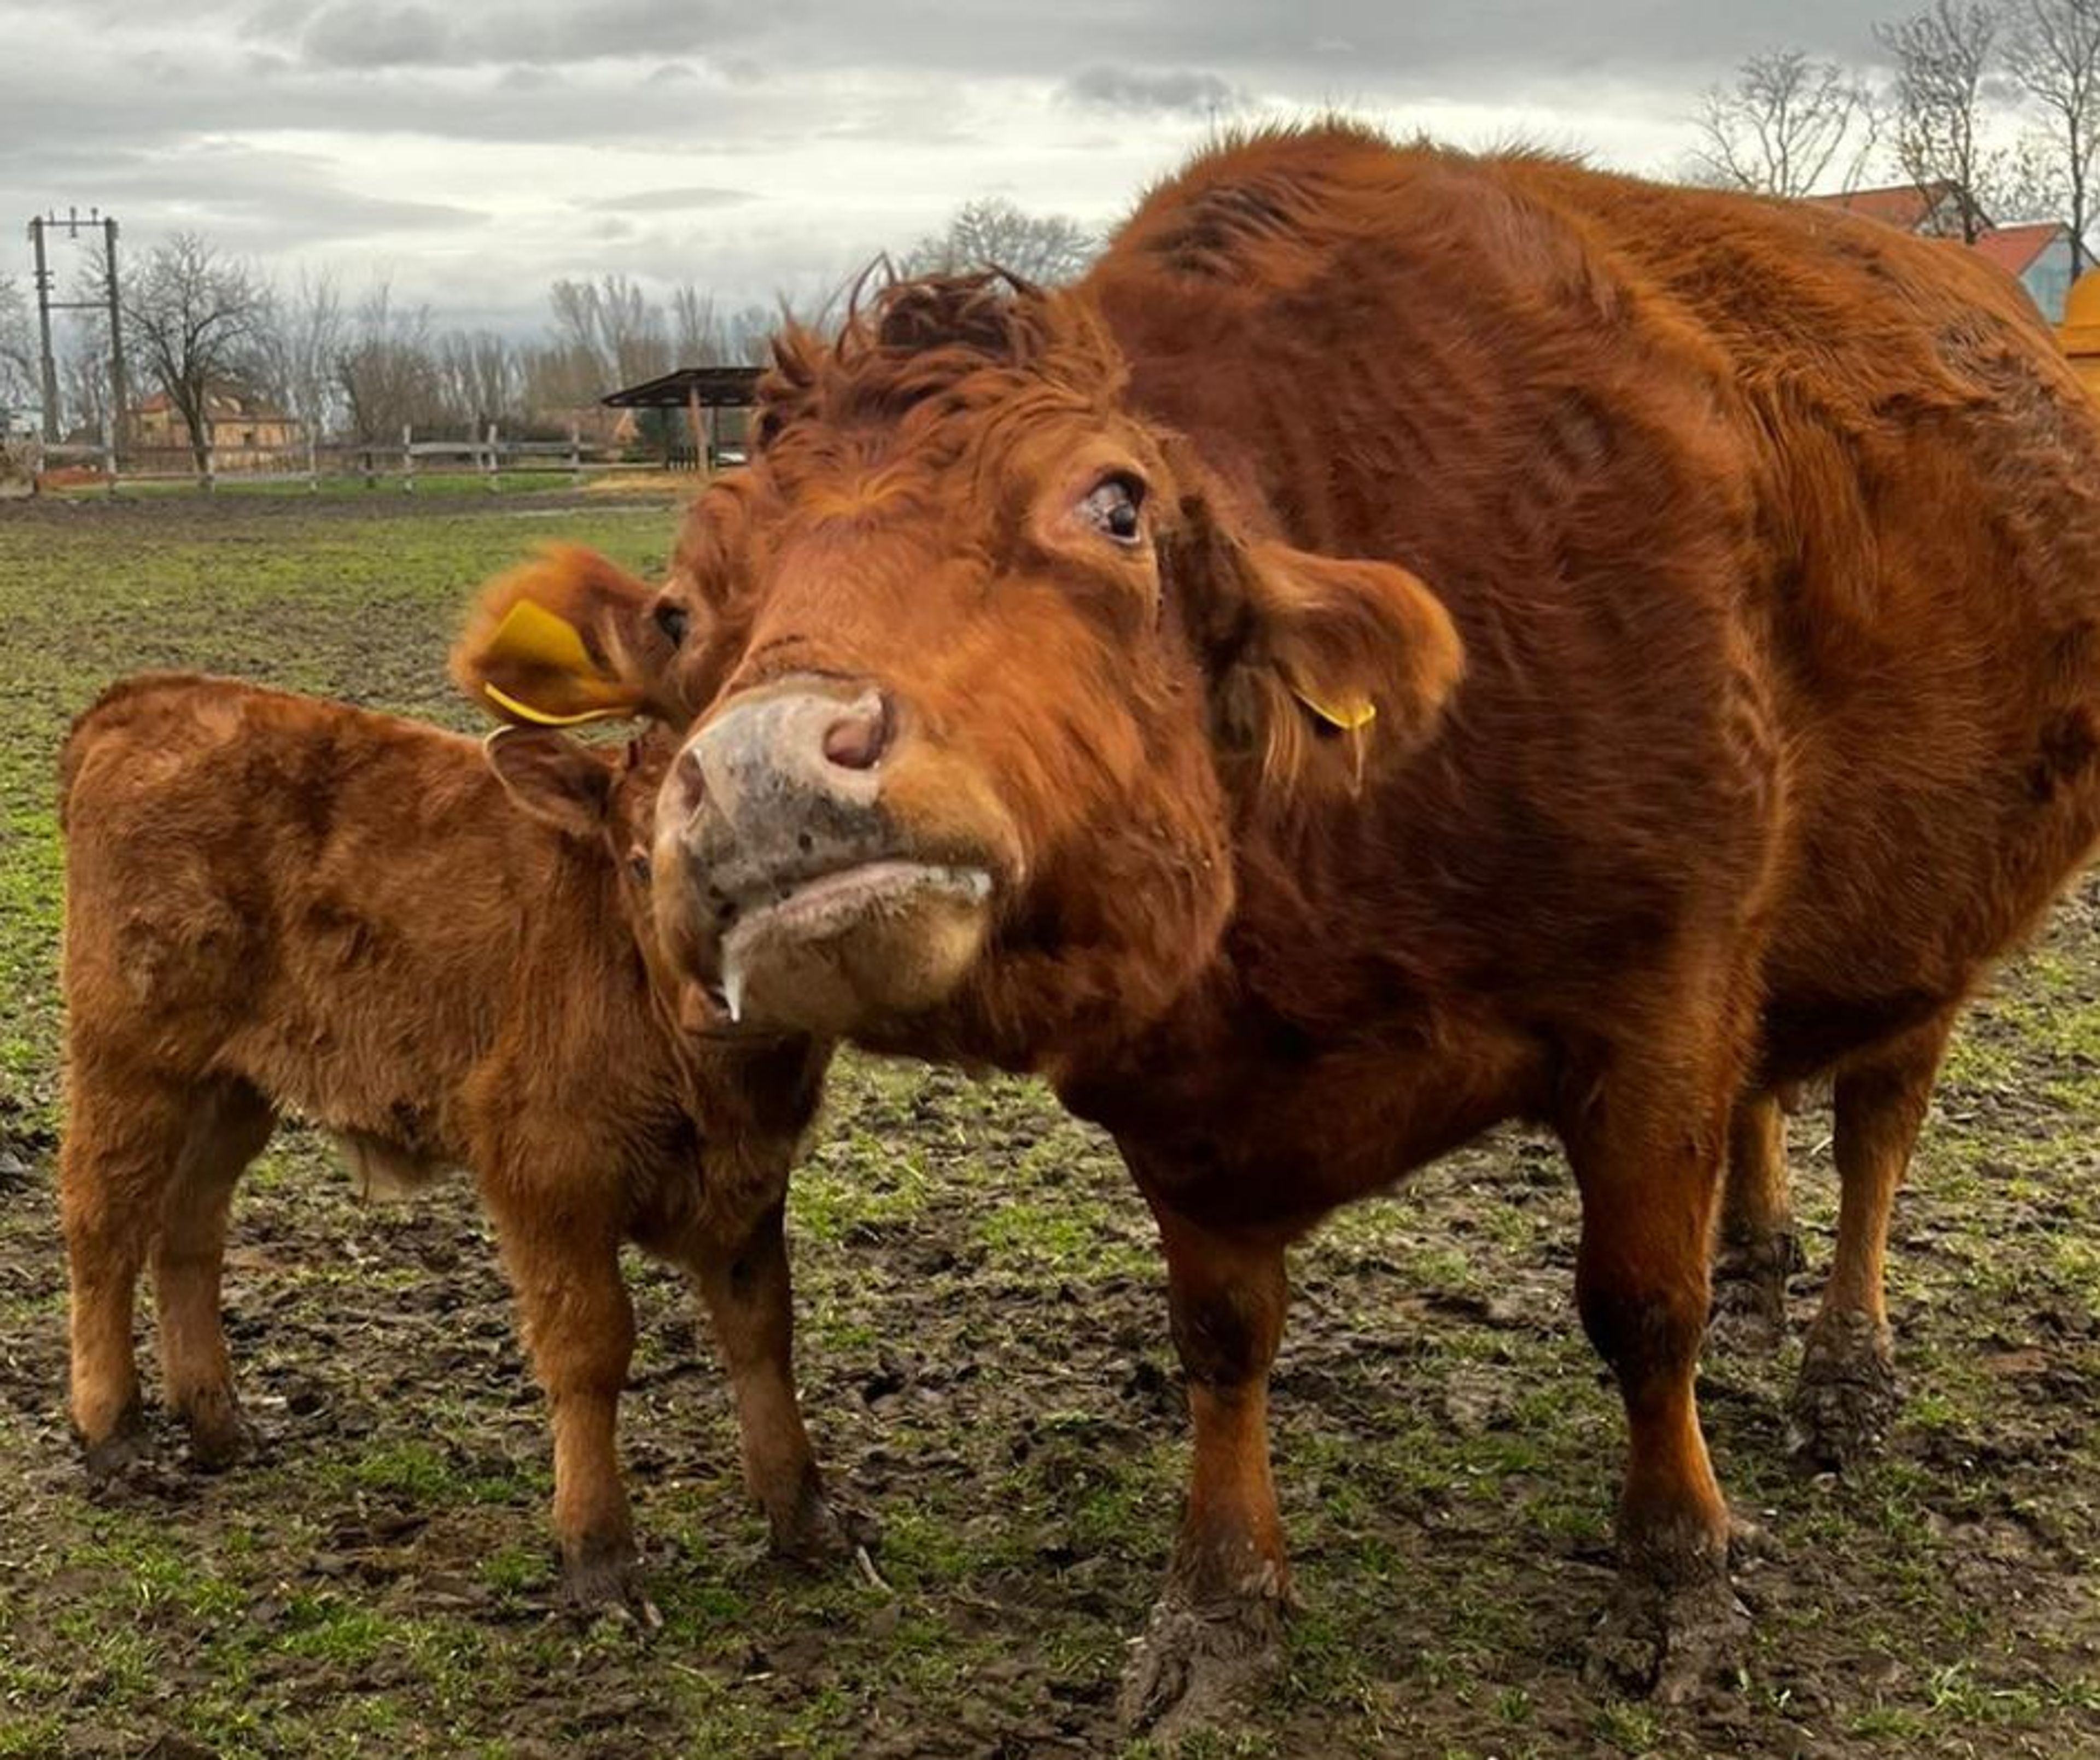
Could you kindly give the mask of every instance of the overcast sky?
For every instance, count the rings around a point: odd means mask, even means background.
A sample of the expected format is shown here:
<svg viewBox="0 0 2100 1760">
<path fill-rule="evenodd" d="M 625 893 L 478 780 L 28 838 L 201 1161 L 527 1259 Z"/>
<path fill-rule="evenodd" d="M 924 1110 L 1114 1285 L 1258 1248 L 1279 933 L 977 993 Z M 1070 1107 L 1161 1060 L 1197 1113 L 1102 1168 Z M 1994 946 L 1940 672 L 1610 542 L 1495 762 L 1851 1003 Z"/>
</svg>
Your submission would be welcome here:
<svg viewBox="0 0 2100 1760">
<path fill-rule="evenodd" d="M 1789 45 L 1860 65 L 1873 60 L 1871 22 L 1912 9 L 1905 0 L 1038 0 L 1029 7 L 974 7 L 946 0 L 0 0 L 0 272 L 26 276 L 31 214 L 91 203 L 117 215 L 131 250 L 186 226 L 282 275 L 302 263 L 332 268 L 353 292 L 378 272 L 448 324 L 536 322 L 552 278 L 611 271 L 712 287 L 726 306 L 825 289 L 881 248 L 907 246 L 968 198 L 988 194 L 1105 226 L 1198 143 L 1214 117 L 1294 115 L 1326 104 L 1472 145 L 1520 136 L 1636 170 L 1669 170 L 1688 149 L 1696 94 L 1754 51 Z"/>
</svg>

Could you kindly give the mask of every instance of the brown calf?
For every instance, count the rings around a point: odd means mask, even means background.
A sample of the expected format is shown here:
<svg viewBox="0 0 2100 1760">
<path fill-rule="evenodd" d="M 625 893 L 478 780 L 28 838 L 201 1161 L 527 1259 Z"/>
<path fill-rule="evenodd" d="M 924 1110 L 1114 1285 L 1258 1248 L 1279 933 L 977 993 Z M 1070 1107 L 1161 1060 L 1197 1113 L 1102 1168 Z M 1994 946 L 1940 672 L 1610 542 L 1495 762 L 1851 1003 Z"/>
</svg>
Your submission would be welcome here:
<svg viewBox="0 0 2100 1760">
<path fill-rule="evenodd" d="M 1726 1571 L 1731 1528 L 1694 1400 L 1722 1165 L 1734 1149 L 1732 1243 L 1769 1278 L 1785 1224 L 1776 1090 L 1829 1077 L 1842 1190 L 1837 1255 L 1793 1411 L 1808 1452 L 1838 1459 L 1875 1437 L 1893 1404 L 1881 1262 L 1890 1213 L 1955 1015 L 1996 959 L 2034 926 L 2100 832 L 2100 418 L 2020 289 L 1971 254 L 1823 210 L 1649 185 L 1527 155 L 1475 159 L 1325 128 L 1225 143 L 1151 193 L 1079 287 L 1054 293 L 939 276 L 885 288 L 831 339 L 791 333 L 761 390 L 754 463 L 695 505 L 668 589 L 551 602 L 583 630 L 575 677 L 513 680 L 553 711 L 574 699 L 664 711 L 613 636 L 686 599 L 699 604 L 677 675 L 698 717 L 660 796 L 654 890 L 668 951 L 751 1020 L 846 1034 L 885 1051 L 1034 1069 L 1114 1137 L 1158 1220 L 1194 1427 L 1193 1476 L 1164 1599 L 1131 1680 L 1133 1709 L 1167 1713 L 1273 1650 L 1290 1579 L 1266 1447 L 1268 1379 L 1286 1309 L 1286 1249 L 1325 1215 L 1509 1117 L 1546 1122 L 1565 1145 L 1583 1202 L 1576 1300 L 1622 1392 L 1630 1442 L 1618 1520 L 1621 1581 L 1595 1657 L 1622 1678 L 1688 1685 L 1732 1649 L 1741 1625 Z"/>
<path fill-rule="evenodd" d="M 151 1258 L 166 1405 L 185 1422 L 198 1463 L 222 1466 L 246 1442 L 218 1311 L 226 1224 L 234 1183 L 289 1109 L 334 1132 L 359 1172 L 391 1185 L 420 1181 L 447 1164 L 471 1167 L 497 1234 L 554 1430 L 554 1515 L 569 1591 L 588 1602 L 633 1595 L 635 1551 L 614 1435 L 634 1334 L 617 1251 L 629 1239 L 695 1276 L 735 1391 L 747 1477 L 782 1550 L 814 1555 L 839 1542 L 795 1400 L 782 1206 L 790 1163 L 817 1105 L 824 1057 L 804 1038 L 734 1043 L 680 1031 L 647 923 L 646 861 L 636 845 L 660 765 L 637 748 L 612 761 L 557 734 L 506 729 L 488 746 L 430 727 L 212 677 L 151 674 L 116 684 L 75 723 L 61 763 L 67 872 L 64 973 L 69 1075 L 60 1180 L 72 1277 L 72 1413 L 93 1474 L 111 1472 L 138 1446 L 142 1409 L 131 1329 L 135 1283 Z"/>
</svg>

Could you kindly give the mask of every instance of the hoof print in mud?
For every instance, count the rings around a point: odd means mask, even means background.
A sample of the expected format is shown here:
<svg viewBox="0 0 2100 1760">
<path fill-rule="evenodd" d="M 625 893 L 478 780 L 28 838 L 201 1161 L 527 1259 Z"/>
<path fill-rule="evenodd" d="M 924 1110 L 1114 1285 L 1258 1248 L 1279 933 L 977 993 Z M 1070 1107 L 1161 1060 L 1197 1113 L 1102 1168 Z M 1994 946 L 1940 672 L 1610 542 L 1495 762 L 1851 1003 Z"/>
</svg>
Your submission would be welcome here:
<svg viewBox="0 0 2100 1760">
<path fill-rule="evenodd" d="M 1797 1463 L 1810 1471 L 1840 1471 L 1881 1451 L 1901 1403 L 1889 1330 L 1861 1314 L 1823 1317 L 1810 1335 L 1789 1412 L 1788 1447 Z"/>
<path fill-rule="evenodd" d="M 1584 1680 L 1592 1688 L 1674 1705 L 1736 1683 L 1745 1658 L 1751 1617 L 1726 1576 L 1716 1576 L 1693 1585 L 1670 1590 L 1651 1582 L 1621 1581 L 1592 1635 L 1584 1668 Z"/>
<path fill-rule="evenodd" d="M 1284 1610 L 1279 1600 L 1266 1595 L 1202 1603 L 1170 1595 L 1155 1607 L 1125 1672 L 1118 1701 L 1118 1720 L 1126 1730 L 1171 1744 L 1185 1735 L 1229 1723 L 1250 1711 L 1259 1692 L 1282 1674 L 1284 1660 Z"/>
</svg>

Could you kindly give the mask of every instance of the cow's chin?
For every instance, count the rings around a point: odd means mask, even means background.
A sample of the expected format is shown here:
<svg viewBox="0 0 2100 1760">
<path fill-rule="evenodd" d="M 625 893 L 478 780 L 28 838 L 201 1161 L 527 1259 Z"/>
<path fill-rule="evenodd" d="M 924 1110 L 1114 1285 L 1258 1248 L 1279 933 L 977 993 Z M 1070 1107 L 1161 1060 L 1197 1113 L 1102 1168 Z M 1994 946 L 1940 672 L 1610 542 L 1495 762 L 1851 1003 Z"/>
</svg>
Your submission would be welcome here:
<svg viewBox="0 0 2100 1760">
<path fill-rule="evenodd" d="M 720 942 L 718 988 L 723 1006 L 735 1022 L 755 1027 L 788 1028 L 833 1038 L 877 1034 L 941 1004 L 954 993 L 979 956 L 991 921 L 993 888 L 989 873 L 980 869 L 885 858 L 809 880 L 779 901 L 743 912 Z"/>
</svg>

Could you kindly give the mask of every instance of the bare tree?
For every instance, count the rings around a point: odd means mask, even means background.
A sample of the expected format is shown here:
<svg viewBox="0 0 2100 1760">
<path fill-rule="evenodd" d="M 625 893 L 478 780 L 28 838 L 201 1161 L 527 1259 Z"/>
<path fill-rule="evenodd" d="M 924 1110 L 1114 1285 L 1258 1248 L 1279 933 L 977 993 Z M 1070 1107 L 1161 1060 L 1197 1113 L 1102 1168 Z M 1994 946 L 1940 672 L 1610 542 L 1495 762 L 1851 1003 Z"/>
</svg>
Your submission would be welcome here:
<svg viewBox="0 0 2100 1760">
<path fill-rule="evenodd" d="M 681 366 L 725 364 L 727 343 L 724 326 L 712 297 L 688 282 L 672 289 L 670 315 L 675 358 Z"/>
<path fill-rule="evenodd" d="M 1074 280 L 1083 272 L 1100 248 L 1100 239 L 1072 219 L 1061 215 L 1033 216 L 1001 198 L 983 198 L 967 203 L 955 213 L 942 232 L 924 237 L 905 254 L 901 264 L 907 273 L 949 272 L 984 268 L 1003 268 L 1033 282 L 1050 286 Z"/>
<path fill-rule="evenodd" d="M 1980 193 L 1988 170 L 1988 153 L 1980 136 L 1979 122 L 1984 85 L 2001 29 L 2000 13 L 1982 0 L 1935 0 L 1931 8 L 1903 20 L 1875 25 L 1876 37 L 1896 60 L 1893 150 L 1905 176 L 1924 193 L 1948 187 L 1957 202 L 1959 232 L 1970 244 L 1990 226 Z"/>
<path fill-rule="evenodd" d="M 333 430 L 344 398 L 339 369 L 344 354 L 349 324 L 336 282 L 327 272 L 311 275 L 302 267 L 290 288 L 274 293 L 259 340 L 263 384 L 275 399 L 301 422 L 308 435 L 318 441 Z"/>
<path fill-rule="evenodd" d="M 617 387 L 653 377 L 671 370 L 671 344 L 660 309 L 650 302 L 639 285 L 624 276 L 611 273 L 593 282 L 560 280 L 552 285 L 550 299 L 558 341 L 594 381 L 585 390 L 593 398 Z"/>
<path fill-rule="evenodd" d="M 54 340 L 60 404 L 65 417 L 60 425 L 61 433 L 78 432 L 91 439 L 112 429 L 115 414 L 112 366 L 106 324 L 91 321 L 75 312 Z"/>
<path fill-rule="evenodd" d="M 516 346 L 496 332 L 453 330 L 439 337 L 435 351 L 440 399 L 452 419 L 479 430 L 490 423 L 518 424 L 526 415 L 524 363 Z"/>
<path fill-rule="evenodd" d="M 1696 121 L 1702 141 L 1696 153 L 1696 181 L 1790 197 L 1807 195 L 1823 183 L 1835 165 L 1844 187 L 1856 184 L 1860 167 L 1876 144 L 1877 119 L 1870 91 L 1858 77 L 1834 62 L 1811 60 L 1803 51 L 1793 47 L 1752 56 L 1741 64 L 1732 85 L 1707 87 Z"/>
<path fill-rule="evenodd" d="M 375 281 L 359 305 L 350 324 L 344 349 L 337 363 L 337 377 L 346 401 L 351 432 L 357 440 L 368 443 L 397 441 L 404 426 L 434 423 L 442 418 L 443 407 L 430 337 L 430 321 L 428 307 L 397 307 L 392 298 L 390 285 L 384 279 Z"/>
<path fill-rule="evenodd" d="M 2100 149 L 2100 0 L 2020 0 L 2010 20 L 2006 60 L 2012 75 L 2027 96 L 2048 117 L 2052 152 L 2067 209 L 2074 280 L 2091 258 L 2085 235 L 2092 214 L 2096 149 Z"/>
<path fill-rule="evenodd" d="M 250 264 L 224 256 L 199 235 L 180 232 L 151 252 L 123 280 L 120 300 L 133 359 L 145 377 L 161 390 L 188 430 L 192 457 L 201 475 L 209 469 L 210 402 L 214 396 L 252 382 L 258 366 L 258 349 L 268 311 L 268 288 Z"/>
<path fill-rule="evenodd" d="M 38 349 L 27 296 L 20 284 L 11 276 L 0 276 L 0 437 L 11 430 L 15 415 L 40 401 Z"/>
<path fill-rule="evenodd" d="M 772 338 L 780 332 L 788 316 L 788 307 L 784 304 L 772 307 L 754 303 L 742 307 L 725 321 L 725 357 L 730 363 L 757 366 L 767 365 L 770 359 Z"/>
<path fill-rule="evenodd" d="M 2070 199 L 2065 168 L 2052 138 L 2031 131 L 2010 146 L 1993 148 L 1984 157 L 1979 194 L 1986 210 L 1998 224 L 2062 220 Z"/>
</svg>

